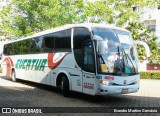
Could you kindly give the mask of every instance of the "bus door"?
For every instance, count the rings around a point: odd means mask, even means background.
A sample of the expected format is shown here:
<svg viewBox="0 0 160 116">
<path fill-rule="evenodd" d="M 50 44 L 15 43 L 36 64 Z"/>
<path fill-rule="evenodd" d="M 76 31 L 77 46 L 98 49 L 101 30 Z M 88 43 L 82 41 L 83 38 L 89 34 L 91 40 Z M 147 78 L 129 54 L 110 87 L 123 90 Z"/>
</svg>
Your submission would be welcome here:
<svg viewBox="0 0 160 116">
<path fill-rule="evenodd" d="M 96 87 L 95 80 L 96 76 L 95 75 L 95 59 L 94 54 L 93 43 L 92 41 L 88 41 L 84 43 L 83 46 L 83 62 L 82 66 L 83 82 L 83 93 L 85 93 L 93 95 L 95 94 Z"/>
</svg>

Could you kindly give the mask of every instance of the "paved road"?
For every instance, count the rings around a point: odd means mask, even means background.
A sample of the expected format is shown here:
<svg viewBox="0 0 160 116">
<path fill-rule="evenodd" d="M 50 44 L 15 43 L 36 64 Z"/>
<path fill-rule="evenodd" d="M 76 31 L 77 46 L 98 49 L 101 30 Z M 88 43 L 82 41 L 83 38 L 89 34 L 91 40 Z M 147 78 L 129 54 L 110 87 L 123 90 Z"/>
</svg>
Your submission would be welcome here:
<svg viewBox="0 0 160 116">
<path fill-rule="evenodd" d="M 71 97 L 67 98 L 62 95 L 60 90 L 53 87 L 33 83 L 24 81 L 20 81 L 15 83 L 10 81 L 10 80 L 3 77 L 1 77 L 0 80 L 0 107 L 52 107 L 123 107 L 160 107 L 160 80 L 141 80 L 141 86 L 140 90 L 136 93 L 129 94 L 123 95 L 111 95 L 103 96 L 91 97 L 93 96 L 72 92 L 72 93 Z M 101 115 L 114 115 L 117 113 L 111 114 L 106 113 L 108 114 L 98 114 Z M 85 114 L 81 113 L 81 114 L 76 114 L 77 115 L 84 115 L 88 116 L 89 114 Z M 141 113 L 136 114 L 137 115 L 144 115 Z M 129 115 L 136 115 L 134 114 L 136 113 L 132 113 Z M 95 112 L 94 114 L 90 114 L 91 115 L 97 115 Z M 151 114 L 147 113 L 149 114 L 145 114 L 146 116 Z M 160 114 L 154 114 L 154 116 L 156 115 L 160 115 Z M 59 116 L 60 114 L 59 114 L 54 114 Z M 61 114 L 62 115 L 68 115 L 66 114 Z M 70 115 L 75 115 L 73 114 L 68 114 Z M 126 115 L 129 113 L 125 114 Z"/>
</svg>

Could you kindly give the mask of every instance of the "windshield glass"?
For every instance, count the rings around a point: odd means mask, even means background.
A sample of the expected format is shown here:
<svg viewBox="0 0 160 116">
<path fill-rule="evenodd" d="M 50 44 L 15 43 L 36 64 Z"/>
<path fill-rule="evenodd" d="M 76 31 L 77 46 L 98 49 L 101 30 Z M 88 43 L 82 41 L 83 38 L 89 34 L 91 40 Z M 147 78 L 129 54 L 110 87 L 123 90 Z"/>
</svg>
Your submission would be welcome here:
<svg viewBox="0 0 160 116">
<path fill-rule="evenodd" d="M 130 33 L 126 31 L 122 31 L 114 29 L 102 28 L 93 28 L 92 32 L 94 36 L 95 35 L 101 37 L 104 41 L 106 53 L 102 55 L 99 55 L 97 56 L 98 60 L 98 72 L 104 73 L 121 74 L 133 74 L 137 73 L 137 67 L 138 61 L 136 51 L 134 47 L 133 41 Z"/>
</svg>

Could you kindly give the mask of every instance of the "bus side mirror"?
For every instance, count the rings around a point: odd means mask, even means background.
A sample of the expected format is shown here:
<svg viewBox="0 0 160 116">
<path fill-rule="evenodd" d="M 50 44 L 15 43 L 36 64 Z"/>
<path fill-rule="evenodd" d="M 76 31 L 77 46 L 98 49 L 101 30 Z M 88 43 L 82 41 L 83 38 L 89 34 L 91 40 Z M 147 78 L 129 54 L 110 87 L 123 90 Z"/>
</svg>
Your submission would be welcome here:
<svg viewBox="0 0 160 116">
<path fill-rule="evenodd" d="M 99 55 L 101 55 L 105 54 L 108 47 L 107 48 L 107 44 L 106 42 L 106 46 L 104 41 L 100 36 L 94 35 L 93 37 L 93 41 L 94 39 L 97 43 L 97 48 L 96 49 Z"/>
<path fill-rule="evenodd" d="M 106 53 L 105 44 L 104 46 L 104 41 L 97 41 L 98 45 L 98 54 L 101 55 L 105 54 Z"/>
</svg>

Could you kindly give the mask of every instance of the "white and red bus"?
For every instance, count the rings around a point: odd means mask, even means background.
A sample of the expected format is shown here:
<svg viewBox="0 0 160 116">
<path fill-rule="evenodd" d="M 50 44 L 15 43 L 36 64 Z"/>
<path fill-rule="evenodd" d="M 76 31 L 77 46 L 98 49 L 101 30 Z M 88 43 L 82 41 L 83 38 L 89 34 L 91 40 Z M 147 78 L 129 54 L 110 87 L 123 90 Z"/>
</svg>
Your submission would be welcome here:
<svg viewBox="0 0 160 116">
<path fill-rule="evenodd" d="M 139 84 L 140 76 L 138 72 L 138 58 L 136 50 L 130 32 L 124 29 L 114 26 L 102 24 L 92 24 L 88 23 L 86 24 L 70 24 L 59 27 L 41 32 L 37 33 L 32 36 L 10 42 L 4 45 L 3 60 L 3 72 L 7 77 L 11 77 L 12 81 L 16 81 L 16 79 L 21 79 L 38 83 L 40 83 L 57 87 L 61 87 L 63 92 L 63 96 L 68 96 L 71 91 L 75 91 L 87 94 L 94 95 L 121 94 L 136 92 L 138 91 L 140 85 Z"/>
</svg>

